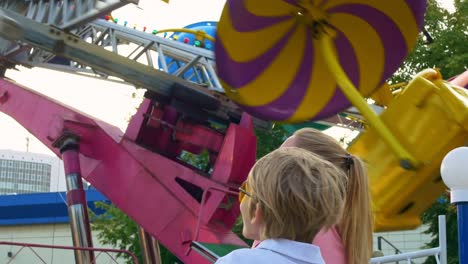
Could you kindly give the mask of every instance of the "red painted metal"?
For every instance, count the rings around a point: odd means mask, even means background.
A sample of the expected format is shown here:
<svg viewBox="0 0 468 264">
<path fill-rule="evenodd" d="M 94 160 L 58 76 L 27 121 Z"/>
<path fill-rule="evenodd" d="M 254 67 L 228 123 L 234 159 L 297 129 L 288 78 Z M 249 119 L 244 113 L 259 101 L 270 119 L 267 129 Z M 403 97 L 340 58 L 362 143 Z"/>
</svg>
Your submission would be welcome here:
<svg viewBox="0 0 468 264">
<path fill-rule="evenodd" d="M 77 137 L 69 136 L 62 138 L 64 140 L 60 146 L 60 151 L 64 165 L 64 169 L 67 185 L 67 207 L 68 207 L 71 224 L 71 230 L 73 241 L 75 247 L 93 247 L 93 243 L 91 234 L 91 230 L 85 193 L 81 176 L 80 162 L 79 157 L 79 146 Z M 79 252 L 75 251 L 75 255 L 76 263 L 83 263 L 94 262 L 95 257 L 92 251 L 88 252 L 90 254 L 83 254 L 84 252 Z M 78 208 L 74 208 L 74 206 L 78 206 Z"/>
<path fill-rule="evenodd" d="M 204 263 L 208 261 L 188 249 L 197 231 L 199 242 L 245 245 L 243 241 L 234 234 L 230 230 L 239 214 L 238 201 L 226 192 L 237 190 L 240 183 L 244 181 L 255 160 L 256 144 L 252 121 L 248 115 L 243 115 L 240 124 L 229 124 L 220 145 L 220 132 L 205 127 L 192 130 L 198 132 L 203 131 L 201 139 L 196 139 L 196 133 L 186 137 L 173 138 L 182 122 L 188 122 L 183 127 L 198 127 L 195 123 L 180 118 L 180 114 L 170 107 L 145 100 L 131 121 L 125 134 L 117 128 L 64 105 L 36 92 L 5 80 L 0 80 L 0 95 L 5 94 L 0 104 L 0 110 L 12 117 L 58 155 L 58 149 L 52 145 L 65 134 L 73 134 L 80 138 L 80 158 L 82 176 L 185 263 Z M 205 147 L 210 148 L 210 155 L 213 169 L 211 175 L 193 169 L 177 159 L 183 149 L 190 144 L 195 151 Z M 159 128 L 148 122 L 150 113 L 156 110 L 163 112 Z M 203 215 L 199 216 L 201 197 L 206 193 L 203 203 Z M 199 217 L 201 220 L 200 229 L 196 230 Z M 205 137 L 213 137 L 212 141 Z"/>
<path fill-rule="evenodd" d="M 96 263 L 98 258 L 101 253 L 106 253 L 115 263 L 119 263 L 113 256 L 109 254 L 109 252 L 114 253 L 120 253 L 129 255 L 132 260 L 134 264 L 139 264 L 138 258 L 131 252 L 126 250 L 121 250 L 101 248 L 87 247 L 60 246 L 56 245 L 51 245 L 28 243 L 20 243 L 14 242 L 0 241 L 0 245 L 15 246 L 21 247 L 11 258 L 7 264 L 12 262 L 19 253 L 25 248 L 29 248 L 38 258 L 42 263 L 47 264 L 33 248 L 43 248 L 56 249 L 71 250 L 78 251 L 76 250 L 95 252 L 99 252 L 99 253 L 90 264 Z"/>
</svg>

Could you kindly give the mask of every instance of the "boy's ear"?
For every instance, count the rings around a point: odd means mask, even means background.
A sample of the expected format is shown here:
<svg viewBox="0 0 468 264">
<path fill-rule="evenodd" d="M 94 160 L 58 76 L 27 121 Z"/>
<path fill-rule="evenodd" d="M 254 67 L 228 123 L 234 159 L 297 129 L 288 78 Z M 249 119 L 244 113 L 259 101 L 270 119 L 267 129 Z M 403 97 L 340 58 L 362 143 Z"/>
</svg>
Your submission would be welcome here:
<svg viewBox="0 0 468 264">
<path fill-rule="evenodd" d="M 250 221 L 252 225 L 261 225 L 263 222 L 263 217 L 261 208 L 259 203 L 256 203 L 255 206 L 255 210 L 253 216 Z"/>
</svg>

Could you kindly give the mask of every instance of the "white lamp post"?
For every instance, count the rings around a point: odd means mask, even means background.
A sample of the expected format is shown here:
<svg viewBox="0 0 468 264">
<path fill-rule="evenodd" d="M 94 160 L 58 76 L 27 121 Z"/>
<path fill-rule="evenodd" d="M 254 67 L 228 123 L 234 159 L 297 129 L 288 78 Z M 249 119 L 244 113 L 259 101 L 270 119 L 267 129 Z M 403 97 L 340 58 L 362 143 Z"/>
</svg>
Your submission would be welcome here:
<svg viewBox="0 0 468 264">
<path fill-rule="evenodd" d="M 456 204 L 457 208 L 458 231 L 459 263 L 462 264 L 468 264 L 468 188 L 468 147 L 459 147 L 449 152 L 444 158 L 441 165 L 441 175 L 446 186 L 450 188 L 451 198 L 451 203 Z"/>
</svg>

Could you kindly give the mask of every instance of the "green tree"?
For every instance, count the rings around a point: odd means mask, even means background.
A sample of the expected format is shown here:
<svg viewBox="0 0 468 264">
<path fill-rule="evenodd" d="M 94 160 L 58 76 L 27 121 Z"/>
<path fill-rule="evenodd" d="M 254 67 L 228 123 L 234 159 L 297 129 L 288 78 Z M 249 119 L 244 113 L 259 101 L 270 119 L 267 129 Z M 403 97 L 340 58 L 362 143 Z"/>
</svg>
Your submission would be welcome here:
<svg viewBox="0 0 468 264">
<path fill-rule="evenodd" d="M 211 168 L 209 161 L 209 153 L 206 149 L 199 154 L 198 155 L 188 152 L 183 152 L 181 155 L 181 159 L 190 165 L 206 173 L 209 173 Z"/>
<path fill-rule="evenodd" d="M 468 34 L 467 30 L 468 26 L 468 1 L 464 0 L 454 0 L 455 9 L 454 13 L 450 13 L 446 10 L 440 7 L 436 0 L 428 0 L 425 18 L 424 34 L 421 34 L 415 47 L 400 68 L 394 75 L 391 80 L 392 83 L 408 81 L 417 73 L 424 69 L 438 67 L 445 79 L 460 74 L 468 68 Z"/>
<path fill-rule="evenodd" d="M 424 69 L 438 67 L 445 79 L 459 74 L 466 70 L 468 66 L 468 35 L 466 30 L 468 27 L 468 1 L 462 0 L 454 0 L 455 12 L 451 13 L 440 7 L 436 0 L 428 0 L 424 24 L 424 34 L 421 34 L 416 45 L 408 57 L 397 72 L 393 76 L 391 80 L 392 83 L 408 81 L 417 73 Z"/>
<path fill-rule="evenodd" d="M 105 202 L 95 202 L 95 206 L 100 209 L 104 210 L 104 214 L 96 214 L 90 210 L 91 227 L 93 231 L 98 231 L 97 237 L 101 243 L 111 245 L 115 248 L 123 250 L 127 250 L 135 254 L 138 258 L 140 263 L 144 263 L 142 257 L 140 243 L 138 233 L 138 225 L 129 217 L 119 209 L 113 205 Z M 163 264 L 165 263 L 172 264 L 177 262 L 181 263 L 176 257 L 167 250 L 164 246 L 160 245 L 161 257 Z M 116 256 L 125 259 L 128 264 L 133 263 L 131 259 L 128 255 L 120 253 Z"/>
<path fill-rule="evenodd" d="M 262 157 L 272 151 L 278 148 L 290 134 L 289 132 L 285 130 L 283 126 L 276 123 L 271 130 L 256 130 L 257 142 L 257 159 Z"/>
</svg>

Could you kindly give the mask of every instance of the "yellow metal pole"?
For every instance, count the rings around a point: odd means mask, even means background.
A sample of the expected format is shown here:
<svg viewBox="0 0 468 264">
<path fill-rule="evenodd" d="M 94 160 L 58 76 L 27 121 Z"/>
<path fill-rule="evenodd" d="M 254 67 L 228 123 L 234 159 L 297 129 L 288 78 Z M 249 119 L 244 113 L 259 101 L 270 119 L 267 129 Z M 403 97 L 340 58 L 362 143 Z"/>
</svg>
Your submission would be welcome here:
<svg viewBox="0 0 468 264">
<path fill-rule="evenodd" d="M 196 30 L 181 28 L 175 28 L 173 29 L 168 29 L 160 30 L 156 33 L 173 32 L 177 32 L 190 33 L 195 35 L 196 36 L 202 37 L 210 41 L 215 42 L 215 38 L 214 38 L 206 33 L 206 32 L 200 30 Z"/>
<path fill-rule="evenodd" d="M 375 112 L 371 109 L 350 80 L 342 68 L 333 50 L 334 45 L 330 36 L 324 33 L 321 37 L 321 46 L 325 61 L 330 71 L 334 76 L 341 90 L 350 102 L 356 107 L 369 123 L 389 146 L 400 159 L 400 165 L 406 169 L 412 169 L 418 167 L 420 164 L 400 143 L 389 130 Z"/>
</svg>

